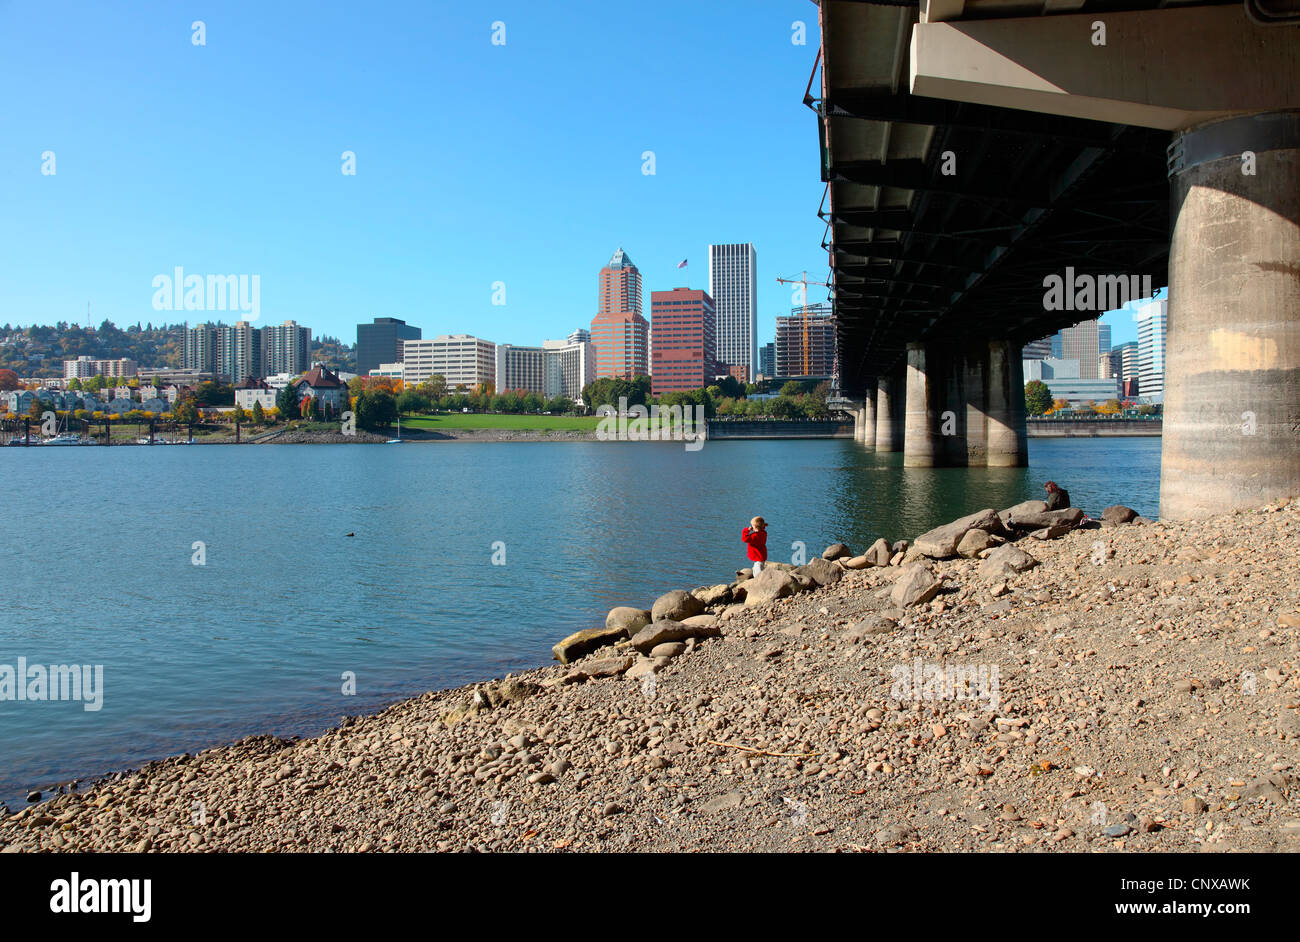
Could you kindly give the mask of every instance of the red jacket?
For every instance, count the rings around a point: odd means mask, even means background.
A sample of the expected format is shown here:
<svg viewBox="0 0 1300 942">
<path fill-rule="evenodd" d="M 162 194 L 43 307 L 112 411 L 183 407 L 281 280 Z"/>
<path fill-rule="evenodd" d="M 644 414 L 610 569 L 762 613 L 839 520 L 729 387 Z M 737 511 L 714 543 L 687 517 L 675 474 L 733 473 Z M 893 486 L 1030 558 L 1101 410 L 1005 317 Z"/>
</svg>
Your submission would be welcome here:
<svg viewBox="0 0 1300 942">
<path fill-rule="evenodd" d="M 756 561 L 767 561 L 766 541 L 767 535 L 766 530 L 752 530 L 749 526 L 742 529 L 742 540 L 748 545 L 748 559 Z"/>
</svg>

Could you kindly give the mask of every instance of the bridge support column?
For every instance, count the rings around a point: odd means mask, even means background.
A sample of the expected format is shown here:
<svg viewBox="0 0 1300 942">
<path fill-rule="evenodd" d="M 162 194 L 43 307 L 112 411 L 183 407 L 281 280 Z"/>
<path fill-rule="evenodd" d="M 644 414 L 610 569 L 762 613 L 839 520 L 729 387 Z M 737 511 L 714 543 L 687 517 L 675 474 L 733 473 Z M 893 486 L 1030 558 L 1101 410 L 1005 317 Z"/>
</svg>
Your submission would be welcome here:
<svg viewBox="0 0 1300 942">
<path fill-rule="evenodd" d="M 899 380 L 894 374 L 880 376 L 877 383 L 875 448 L 876 452 L 891 452 L 900 450 L 903 442 L 903 431 L 899 416 L 898 404 Z"/>
<path fill-rule="evenodd" d="M 965 420 L 965 464 L 974 467 L 988 465 L 987 381 L 987 355 L 982 349 L 973 354 L 967 354 L 962 360 Z"/>
<path fill-rule="evenodd" d="M 904 467 L 932 467 L 943 463 L 937 431 L 938 404 L 944 399 L 937 394 L 944 384 L 941 370 L 930 371 L 936 366 L 937 357 L 932 357 L 930 345 L 920 342 L 907 343 L 905 422 L 903 450 L 904 454 Z"/>
<path fill-rule="evenodd" d="M 866 392 L 861 407 L 855 411 L 854 440 L 861 443 L 868 448 L 874 448 L 876 439 L 876 428 L 877 422 L 875 404 L 876 389 L 871 389 Z"/>
<path fill-rule="evenodd" d="M 931 370 L 942 377 L 942 386 L 939 390 L 940 413 L 936 416 L 941 463 L 946 466 L 966 466 L 968 462 L 967 398 L 969 394 L 966 382 L 966 355 L 958 348 L 946 348 L 941 351 L 942 358 L 941 363 L 935 363 Z M 931 348 L 932 357 L 939 351 Z"/>
<path fill-rule="evenodd" d="M 986 380 L 987 465 L 991 467 L 1015 467 L 1028 465 L 1028 456 L 1023 371 L 1019 345 L 1007 340 L 995 340 L 988 343 L 988 360 Z"/>
<path fill-rule="evenodd" d="M 1300 494 L 1300 231 L 1300 112 L 1293 111 L 1226 119 L 1175 135 L 1175 152 L 1182 152 L 1172 184 L 1171 203 L 1174 219 L 1169 262 L 1169 301 L 1162 452 L 1160 515 L 1172 519 L 1188 519 L 1257 506 L 1279 497 Z"/>
</svg>

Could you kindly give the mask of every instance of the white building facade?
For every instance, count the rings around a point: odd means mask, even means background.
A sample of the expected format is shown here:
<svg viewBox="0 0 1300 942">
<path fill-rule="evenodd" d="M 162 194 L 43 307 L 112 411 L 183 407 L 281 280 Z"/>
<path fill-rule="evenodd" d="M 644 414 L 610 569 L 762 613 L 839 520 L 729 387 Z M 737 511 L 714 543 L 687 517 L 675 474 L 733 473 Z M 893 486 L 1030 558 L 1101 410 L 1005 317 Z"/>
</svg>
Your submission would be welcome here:
<svg viewBox="0 0 1300 942">
<path fill-rule="evenodd" d="M 1136 307 L 1133 316 L 1138 328 L 1138 396 L 1153 403 L 1162 403 L 1167 331 L 1167 299 L 1153 299 Z"/>
<path fill-rule="evenodd" d="M 740 377 L 735 369 L 729 371 L 743 382 L 752 381 L 758 371 L 757 334 L 757 296 L 756 253 L 752 243 L 738 244 L 709 244 L 709 293 L 715 303 L 717 360 L 728 367 L 742 370 L 744 375 Z"/>
<path fill-rule="evenodd" d="M 409 386 L 417 385 L 434 375 L 443 375 L 449 391 L 463 385 L 468 391 L 481 384 L 494 384 L 496 380 L 496 344 L 467 334 L 439 336 L 431 339 L 405 340 L 403 344 L 403 380 Z"/>
</svg>

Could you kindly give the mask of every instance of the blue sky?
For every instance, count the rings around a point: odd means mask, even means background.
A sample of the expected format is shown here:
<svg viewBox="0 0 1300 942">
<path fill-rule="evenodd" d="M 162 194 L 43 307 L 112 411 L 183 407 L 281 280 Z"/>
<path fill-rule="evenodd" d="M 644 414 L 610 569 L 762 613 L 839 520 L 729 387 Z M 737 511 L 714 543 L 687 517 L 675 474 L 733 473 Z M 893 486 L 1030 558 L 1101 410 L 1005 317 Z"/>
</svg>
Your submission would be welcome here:
<svg viewBox="0 0 1300 942">
<path fill-rule="evenodd" d="M 800 103 L 818 47 L 815 6 L 807 0 L 721 0 L 627 4 L 574 0 L 557 3 L 332 3 L 242 2 L 93 4 L 0 0 L 0 258 L 0 323 L 87 322 L 133 323 L 185 320 L 185 313 L 154 311 L 152 279 L 181 265 L 190 274 L 257 274 L 263 325 L 290 318 L 351 343 L 358 321 L 397 315 L 433 334 L 465 331 L 499 342 L 533 344 L 587 325 L 596 311 L 597 272 L 621 244 L 642 271 L 649 316 L 649 292 L 686 283 L 675 263 L 688 257 L 690 285 L 707 288 L 707 243 L 752 240 L 758 251 L 760 340 L 771 339 L 774 315 L 788 311 L 792 296 L 776 275 L 826 276 L 815 116 Z M 791 43 L 794 20 L 807 23 L 807 45 Z M 356 176 L 340 173 L 346 150 L 356 154 Z M 205 24 L 206 46 L 191 42 L 194 20 Z M 505 305 L 492 305 L 493 282 L 505 282 Z M 655 175 L 641 173 L 646 150 L 655 151 Z M 505 45 L 492 44 L 494 21 L 505 23 Z M 45 151 L 54 152 L 55 174 L 42 175 Z"/>
</svg>

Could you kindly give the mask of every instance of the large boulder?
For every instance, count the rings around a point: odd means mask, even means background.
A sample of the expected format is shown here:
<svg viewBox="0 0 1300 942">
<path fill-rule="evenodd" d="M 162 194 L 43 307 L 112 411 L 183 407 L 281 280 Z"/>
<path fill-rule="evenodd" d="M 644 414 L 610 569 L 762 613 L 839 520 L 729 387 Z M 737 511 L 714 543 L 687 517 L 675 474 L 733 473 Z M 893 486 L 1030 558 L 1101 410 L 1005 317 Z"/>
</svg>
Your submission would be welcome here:
<svg viewBox="0 0 1300 942">
<path fill-rule="evenodd" d="M 716 624 L 707 625 L 691 624 L 665 619 L 654 622 L 639 631 L 631 640 L 632 647 L 642 654 L 647 654 L 657 646 L 661 644 L 683 641 L 692 637 L 716 637 L 721 633 Z"/>
<path fill-rule="evenodd" d="M 841 558 L 853 557 L 853 555 L 849 547 L 842 543 L 833 543 L 822 553 L 822 559 L 832 561 Z"/>
<path fill-rule="evenodd" d="M 615 676 L 623 673 L 633 666 L 635 659 L 629 655 L 622 657 L 609 657 L 586 662 L 582 665 L 581 670 L 590 678 Z"/>
<path fill-rule="evenodd" d="M 733 596 L 732 585 L 724 583 L 695 589 L 692 594 L 707 607 L 721 606 L 731 603 Z"/>
<path fill-rule="evenodd" d="M 665 619 L 677 621 L 700 614 L 704 611 L 705 605 L 701 600 L 690 593 L 682 590 L 673 590 L 659 597 L 655 602 L 652 609 L 652 623 Z"/>
<path fill-rule="evenodd" d="M 843 576 L 843 570 L 836 564 L 823 558 L 813 560 L 799 569 L 797 573 L 809 577 L 819 586 L 824 586 L 838 582 Z"/>
<path fill-rule="evenodd" d="M 903 568 L 891 594 L 891 599 L 896 607 L 903 608 L 926 603 L 933 599 L 941 589 L 943 583 L 924 564 L 914 564 Z"/>
<path fill-rule="evenodd" d="M 585 656 L 598 648 L 610 645 L 629 637 L 628 631 L 621 627 L 588 629 L 576 632 L 565 638 L 553 646 L 552 650 L 555 658 L 563 664 L 568 664 L 577 659 Z"/>
<path fill-rule="evenodd" d="M 606 627 L 612 629 L 624 629 L 629 636 L 652 621 L 651 612 L 628 606 L 622 606 L 611 609 L 606 618 Z"/>
<path fill-rule="evenodd" d="M 680 622 L 681 625 L 694 629 L 706 629 L 711 628 L 717 625 L 719 620 L 715 615 L 704 614 L 685 619 Z"/>
<path fill-rule="evenodd" d="M 979 553 L 993 545 L 993 538 L 983 530 L 972 529 L 963 536 L 956 548 L 958 556 L 969 559 L 976 557 Z"/>
<path fill-rule="evenodd" d="M 1032 531 L 1031 530 L 1030 537 L 1043 541 L 1056 539 L 1070 532 L 1074 527 L 1067 523 L 1061 522 L 1047 527 Z"/>
<path fill-rule="evenodd" d="M 789 572 L 779 569 L 764 568 L 760 575 L 747 582 L 745 586 L 746 590 L 745 605 L 751 607 L 770 603 L 793 594 L 797 591 L 797 582 Z"/>
<path fill-rule="evenodd" d="M 1035 512 L 1027 511 L 1009 513 L 1009 528 L 1021 531 L 1031 531 L 1063 525 L 1070 529 L 1077 527 L 1083 518 L 1082 508 L 1073 507 L 1060 510 Z"/>
<path fill-rule="evenodd" d="M 874 567 L 883 567 L 888 566 L 893 553 L 890 545 L 885 539 L 881 538 L 876 540 L 865 555 Z"/>
<path fill-rule="evenodd" d="M 1137 512 L 1131 508 L 1123 505 L 1112 505 L 1107 507 L 1102 511 L 1101 520 L 1105 523 L 1112 525 L 1126 524 L 1129 523 L 1138 516 Z"/>
<path fill-rule="evenodd" d="M 1043 513 L 1047 511 L 1046 501 L 1034 499 L 1022 502 L 999 512 L 999 517 L 1005 528 L 1009 530 L 1014 529 L 1013 519 L 1019 516 L 1034 515 Z"/>
<path fill-rule="evenodd" d="M 990 508 L 966 516 L 952 522 L 933 529 L 916 538 L 911 549 L 922 555 L 938 559 L 947 559 L 956 555 L 958 543 L 972 528 L 1000 535 L 1006 532 L 997 512 Z"/>
<path fill-rule="evenodd" d="M 986 581 L 991 582 L 1004 581 L 1017 574 L 1028 570 L 1039 564 L 1037 559 L 1010 543 L 995 548 L 984 560 L 980 568 L 980 577 Z"/>
<path fill-rule="evenodd" d="M 521 702 L 539 692 L 542 688 L 538 684 L 513 678 L 507 678 L 498 684 L 488 687 L 485 691 L 485 696 L 490 706 L 494 708 Z"/>
</svg>

